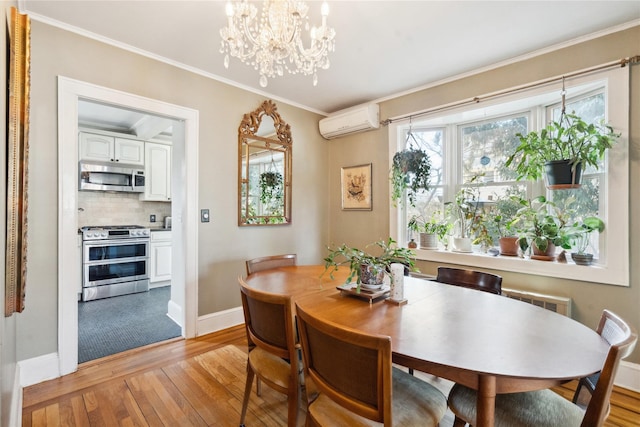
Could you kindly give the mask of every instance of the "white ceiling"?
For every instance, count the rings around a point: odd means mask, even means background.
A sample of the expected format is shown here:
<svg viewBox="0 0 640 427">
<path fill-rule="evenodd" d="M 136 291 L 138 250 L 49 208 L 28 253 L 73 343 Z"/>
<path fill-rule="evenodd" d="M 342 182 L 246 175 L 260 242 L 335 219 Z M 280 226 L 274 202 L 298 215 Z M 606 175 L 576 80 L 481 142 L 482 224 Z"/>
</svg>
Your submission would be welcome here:
<svg viewBox="0 0 640 427">
<path fill-rule="evenodd" d="M 115 1 L 95 0 L 89 1 L 21 0 L 21 11 L 30 15 L 32 19 L 58 26 L 188 68 L 220 80 L 320 113 L 329 113 L 369 101 L 376 101 L 456 76 L 579 39 L 619 26 L 640 25 L 640 0 L 607 1 L 329 1 L 331 11 L 327 23 L 336 30 L 336 51 L 330 56 L 331 68 L 318 72 L 319 84 L 314 88 L 311 76 L 290 75 L 270 80 L 267 88 L 259 88 L 257 71 L 232 57 L 229 69 L 224 68 L 220 45 L 219 29 L 225 25 L 224 1 Z M 320 1 L 310 1 L 311 25 L 318 25 Z"/>
</svg>

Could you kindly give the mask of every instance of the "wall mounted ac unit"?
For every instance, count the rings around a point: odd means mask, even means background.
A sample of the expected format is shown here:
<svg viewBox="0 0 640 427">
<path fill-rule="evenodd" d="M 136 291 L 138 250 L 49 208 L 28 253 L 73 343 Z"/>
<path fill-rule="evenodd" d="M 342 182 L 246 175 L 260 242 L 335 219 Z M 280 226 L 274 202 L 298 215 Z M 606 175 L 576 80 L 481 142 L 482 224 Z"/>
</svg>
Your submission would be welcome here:
<svg viewBox="0 0 640 427">
<path fill-rule="evenodd" d="M 319 121 L 319 130 L 322 136 L 326 139 L 334 139 L 351 134 L 375 129 L 379 128 L 379 108 L 378 104 L 369 104 L 364 106 L 358 107 L 334 114 Z"/>
</svg>

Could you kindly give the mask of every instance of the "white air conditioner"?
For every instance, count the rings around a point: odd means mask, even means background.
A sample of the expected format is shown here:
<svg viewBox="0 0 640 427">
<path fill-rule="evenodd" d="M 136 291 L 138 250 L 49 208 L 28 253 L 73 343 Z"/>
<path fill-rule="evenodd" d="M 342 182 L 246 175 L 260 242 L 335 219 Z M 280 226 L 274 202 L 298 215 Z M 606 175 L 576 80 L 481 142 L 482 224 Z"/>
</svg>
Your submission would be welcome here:
<svg viewBox="0 0 640 427">
<path fill-rule="evenodd" d="M 379 108 L 378 104 L 369 104 L 364 106 L 358 107 L 334 114 L 319 121 L 319 130 L 322 136 L 326 139 L 332 139 L 355 133 L 379 128 Z"/>
</svg>

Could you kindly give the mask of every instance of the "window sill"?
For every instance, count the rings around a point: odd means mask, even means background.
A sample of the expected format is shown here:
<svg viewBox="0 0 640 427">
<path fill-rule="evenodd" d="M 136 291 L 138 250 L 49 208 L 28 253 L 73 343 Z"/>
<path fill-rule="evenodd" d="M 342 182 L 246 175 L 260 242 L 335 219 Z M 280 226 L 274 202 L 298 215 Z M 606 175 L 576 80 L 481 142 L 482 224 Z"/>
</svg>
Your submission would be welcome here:
<svg viewBox="0 0 640 427">
<path fill-rule="evenodd" d="M 617 271 L 600 264 L 594 264 L 590 266 L 579 266 L 572 262 L 569 255 L 567 263 L 532 260 L 528 258 L 497 256 L 481 253 L 457 253 L 441 250 L 427 250 L 415 249 L 417 260 L 454 264 L 520 273 L 597 283 L 621 286 L 628 286 L 628 271 Z"/>
</svg>

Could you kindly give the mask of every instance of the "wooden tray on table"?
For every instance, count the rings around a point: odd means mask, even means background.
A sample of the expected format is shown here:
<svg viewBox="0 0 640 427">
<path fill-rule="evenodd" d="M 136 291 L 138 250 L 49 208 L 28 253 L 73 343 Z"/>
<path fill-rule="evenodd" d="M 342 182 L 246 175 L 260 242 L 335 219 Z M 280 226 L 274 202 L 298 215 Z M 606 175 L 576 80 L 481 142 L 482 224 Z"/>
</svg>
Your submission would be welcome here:
<svg viewBox="0 0 640 427">
<path fill-rule="evenodd" d="M 344 295 L 347 295 L 363 299 L 369 301 L 370 304 L 387 298 L 391 288 L 387 285 L 383 285 L 380 289 L 372 290 L 366 289 L 361 286 L 360 288 L 360 292 L 357 291 L 357 284 L 353 283 L 350 283 L 335 287 Z"/>
</svg>

